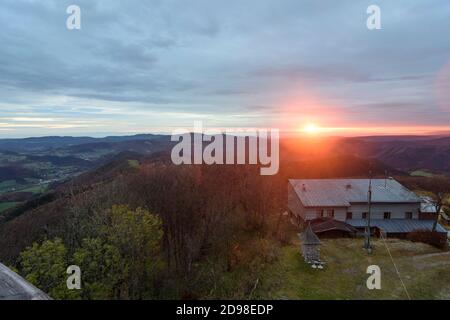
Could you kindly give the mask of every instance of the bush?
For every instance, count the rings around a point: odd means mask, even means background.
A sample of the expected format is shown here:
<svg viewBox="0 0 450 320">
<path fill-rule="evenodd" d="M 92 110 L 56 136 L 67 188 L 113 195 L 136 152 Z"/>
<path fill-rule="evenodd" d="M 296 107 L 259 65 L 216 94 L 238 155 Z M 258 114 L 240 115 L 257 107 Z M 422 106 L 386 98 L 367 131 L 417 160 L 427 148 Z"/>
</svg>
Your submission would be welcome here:
<svg viewBox="0 0 450 320">
<path fill-rule="evenodd" d="M 41 243 L 34 243 L 20 254 L 20 259 L 21 272 L 27 280 L 45 292 L 55 299 L 148 299 L 157 297 L 159 288 L 159 277 L 163 264 L 160 246 L 163 235 L 161 219 L 147 210 L 139 208 L 133 210 L 127 206 L 119 205 L 100 213 L 98 218 L 99 224 L 93 224 L 99 236 L 95 238 L 84 238 L 73 254 L 67 250 L 65 245 L 61 239 L 47 240 Z M 73 263 L 80 267 L 82 271 L 82 290 L 68 290 L 66 283 L 67 277 L 66 268 Z"/>
<path fill-rule="evenodd" d="M 35 243 L 30 247 L 28 247 L 20 254 L 21 260 L 22 273 L 28 281 L 50 295 L 53 299 L 75 299 L 79 298 L 79 292 L 67 290 L 66 281 L 66 269 L 69 265 L 67 258 L 67 251 L 61 239 L 57 238 L 53 240 L 46 240 L 41 244 Z"/>
<path fill-rule="evenodd" d="M 445 248 L 447 243 L 447 239 L 446 235 L 441 233 L 429 231 L 427 230 L 416 230 L 411 232 L 407 234 L 407 239 L 414 242 L 421 242 L 426 243 L 439 248 L 443 249 Z"/>
</svg>

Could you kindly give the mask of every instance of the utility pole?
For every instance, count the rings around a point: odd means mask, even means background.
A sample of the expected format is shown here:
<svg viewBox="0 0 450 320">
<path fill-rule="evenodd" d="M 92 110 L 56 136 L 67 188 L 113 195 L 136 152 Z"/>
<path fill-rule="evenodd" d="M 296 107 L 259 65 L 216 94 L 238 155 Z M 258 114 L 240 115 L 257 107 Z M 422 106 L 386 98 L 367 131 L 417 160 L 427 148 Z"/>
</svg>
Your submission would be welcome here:
<svg viewBox="0 0 450 320">
<path fill-rule="evenodd" d="M 371 185 L 372 174 L 370 170 L 369 180 L 368 199 L 368 211 L 367 224 L 365 232 L 365 248 L 370 255 L 372 253 L 371 238 L 371 230 L 370 226 L 371 218 L 371 211 L 372 191 L 372 183 Z"/>
</svg>

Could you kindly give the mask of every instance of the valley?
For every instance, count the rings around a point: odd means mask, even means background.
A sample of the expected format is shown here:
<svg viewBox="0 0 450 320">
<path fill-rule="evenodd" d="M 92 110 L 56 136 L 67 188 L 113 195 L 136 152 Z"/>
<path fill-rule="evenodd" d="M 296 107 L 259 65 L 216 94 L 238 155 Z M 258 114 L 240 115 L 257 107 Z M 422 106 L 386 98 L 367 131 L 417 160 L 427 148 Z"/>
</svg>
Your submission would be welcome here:
<svg viewBox="0 0 450 320">
<path fill-rule="evenodd" d="M 69 180 L 84 172 L 94 169 L 113 160 L 122 151 L 135 151 L 145 155 L 167 148 L 166 137 L 149 135 L 138 135 L 126 137 L 85 138 L 65 137 L 51 137 L 20 139 L 0 139 L 0 213 L 25 201 L 30 200 L 52 189 L 59 184 Z M 12 197 L 15 201 L 9 201 Z"/>
<path fill-rule="evenodd" d="M 101 138 L 79 137 L 51 137 L 16 139 L 0 139 L 0 213 L 19 204 L 32 199 L 83 173 L 91 171 L 111 162 L 122 152 L 133 152 L 139 157 L 147 157 L 160 152 L 169 152 L 173 144 L 170 140 L 170 136 L 145 134 L 131 136 L 116 136 Z M 388 137 L 329 138 L 306 139 L 301 137 L 294 139 L 290 138 L 282 139 L 280 155 L 284 170 L 303 161 L 318 159 L 326 166 L 332 166 L 331 162 L 326 164 L 327 160 L 345 157 L 353 157 L 366 159 L 374 166 L 385 166 L 389 175 L 404 175 L 432 177 L 434 175 L 450 175 L 450 137 L 430 136 L 392 136 Z M 327 168 L 322 168 L 316 172 L 326 172 Z M 345 174 L 352 175 L 351 169 Z"/>
</svg>

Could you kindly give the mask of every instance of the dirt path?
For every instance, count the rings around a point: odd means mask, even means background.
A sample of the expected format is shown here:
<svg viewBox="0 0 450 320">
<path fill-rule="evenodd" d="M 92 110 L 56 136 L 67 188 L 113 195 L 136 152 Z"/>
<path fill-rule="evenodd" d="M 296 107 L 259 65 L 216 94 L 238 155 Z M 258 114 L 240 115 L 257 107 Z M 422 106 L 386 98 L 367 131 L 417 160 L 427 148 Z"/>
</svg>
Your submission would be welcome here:
<svg viewBox="0 0 450 320">
<path fill-rule="evenodd" d="M 426 254 L 422 255 L 414 256 L 413 257 L 414 260 L 418 260 L 425 259 L 430 257 L 445 256 L 449 256 L 449 260 L 450 258 L 450 251 L 446 252 L 441 252 Z"/>
</svg>

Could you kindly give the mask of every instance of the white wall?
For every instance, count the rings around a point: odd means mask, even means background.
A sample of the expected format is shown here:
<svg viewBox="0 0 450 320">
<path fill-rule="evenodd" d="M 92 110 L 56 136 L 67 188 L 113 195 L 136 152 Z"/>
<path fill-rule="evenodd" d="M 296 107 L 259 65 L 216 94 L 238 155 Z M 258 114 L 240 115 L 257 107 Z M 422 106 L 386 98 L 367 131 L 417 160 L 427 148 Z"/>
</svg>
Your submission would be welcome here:
<svg viewBox="0 0 450 320">
<path fill-rule="evenodd" d="M 291 212 L 296 215 L 298 215 L 303 218 L 302 219 L 306 220 L 306 211 L 291 184 L 289 182 L 288 187 L 288 207 Z"/>
<path fill-rule="evenodd" d="M 288 184 L 288 207 L 291 212 L 295 215 L 299 216 L 306 221 L 318 218 L 317 212 L 317 208 L 305 208 L 301 202 L 294 189 L 291 184 Z M 327 216 L 327 209 L 334 209 L 334 216 L 336 220 L 345 221 L 346 217 L 347 209 L 342 207 L 330 208 L 332 207 L 324 207 L 325 212 L 325 216 Z"/>
<path fill-rule="evenodd" d="M 344 221 L 346 220 L 347 208 L 336 208 L 335 211 L 335 220 Z"/>
<path fill-rule="evenodd" d="M 305 208 L 302 206 L 300 201 L 298 201 L 299 205 L 297 206 L 290 206 L 289 209 L 295 214 L 299 213 L 300 216 L 305 220 L 312 220 L 318 218 L 320 218 L 320 214 L 319 216 L 317 210 L 318 208 Z M 335 220 L 344 221 L 346 220 L 347 209 L 346 208 L 338 207 L 324 207 L 319 209 L 324 209 L 324 217 L 328 217 L 327 212 L 327 210 L 333 209 L 334 211 L 334 218 Z"/>
<path fill-rule="evenodd" d="M 371 211 L 371 219 L 384 219 L 384 212 L 391 212 L 391 219 L 405 219 L 405 212 L 413 212 L 413 219 L 418 219 L 419 215 L 420 204 L 372 204 Z M 368 211 L 368 207 L 367 204 L 354 204 L 347 210 L 353 213 L 353 219 L 362 219 L 362 213 Z"/>
</svg>

